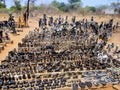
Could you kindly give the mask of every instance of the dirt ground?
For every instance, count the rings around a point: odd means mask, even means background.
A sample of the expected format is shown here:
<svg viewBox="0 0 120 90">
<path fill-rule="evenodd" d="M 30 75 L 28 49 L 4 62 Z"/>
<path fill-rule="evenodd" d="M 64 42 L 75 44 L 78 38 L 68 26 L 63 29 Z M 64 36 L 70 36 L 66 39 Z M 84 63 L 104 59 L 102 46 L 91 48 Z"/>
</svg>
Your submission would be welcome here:
<svg viewBox="0 0 120 90">
<path fill-rule="evenodd" d="M 14 49 L 14 48 L 18 48 L 18 43 L 22 41 L 21 40 L 29 31 L 35 29 L 33 28 L 38 27 L 38 21 L 41 16 L 42 18 L 42 15 L 32 18 L 29 19 L 29 26 L 31 27 L 27 28 L 23 28 L 19 30 L 23 30 L 23 32 L 19 32 L 20 35 L 15 36 L 11 34 L 10 33 L 11 41 L 12 39 L 14 43 L 12 44 L 7 44 L 7 45 L 4 50 L 0 53 L 0 61 L 4 60 L 8 54 L 8 52 Z M 95 16 L 95 19 L 94 20 L 98 22 L 104 21 L 105 22 L 109 21 L 110 18 L 114 18 L 115 23 L 116 22 L 119 22 L 120 25 L 120 18 L 112 16 L 101 16 L 103 17 L 99 16 Z M 113 35 L 113 37 L 108 41 L 111 43 L 115 43 L 116 46 L 117 44 L 120 48 L 120 26 L 119 28 Z M 82 20 L 84 18 L 88 18 L 86 19 L 90 20 L 90 17 L 93 15 L 85 16 L 72 14 L 62 14 L 61 16 L 65 18 L 66 15 L 70 16 L 69 17 L 69 19 L 74 15 L 77 17 L 77 20 Z M 112 88 L 105 88 L 103 89 L 99 89 L 102 90 L 115 90 Z M 55 16 L 53 17 L 57 17 L 60 15 L 53 15 Z M 1 22 L 2 18 L 0 15 L 0 20 Z M 53 16 L 52 14 L 47 17 L 52 16 Z M 4 16 L 3 18 L 5 19 Z M 120 90 L 120 88 L 118 89 L 119 90 Z"/>
</svg>

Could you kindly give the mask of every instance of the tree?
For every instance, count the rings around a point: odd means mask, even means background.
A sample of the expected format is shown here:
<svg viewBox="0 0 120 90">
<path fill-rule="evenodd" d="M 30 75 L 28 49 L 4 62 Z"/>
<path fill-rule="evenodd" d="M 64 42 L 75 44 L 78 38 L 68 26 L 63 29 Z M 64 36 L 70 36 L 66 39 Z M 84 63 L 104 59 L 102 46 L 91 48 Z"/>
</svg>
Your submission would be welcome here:
<svg viewBox="0 0 120 90">
<path fill-rule="evenodd" d="M 99 5 L 101 6 L 96 7 L 96 13 L 99 15 L 101 15 L 105 13 L 105 11 L 104 10 L 109 8 L 111 6 L 105 5 Z"/>
<path fill-rule="evenodd" d="M 60 11 L 67 12 L 68 10 L 68 6 L 64 3 L 60 3 L 60 6 L 58 7 Z"/>
<path fill-rule="evenodd" d="M 69 0 L 69 5 L 70 3 L 69 8 L 73 10 L 74 10 L 79 8 L 82 4 L 81 0 Z"/>
<path fill-rule="evenodd" d="M 17 13 L 21 11 L 22 9 L 22 7 L 20 3 L 20 0 L 14 0 L 14 5 L 10 7 L 10 10 L 12 13 L 17 12 Z"/>
<path fill-rule="evenodd" d="M 119 2 L 115 3 L 117 2 L 113 2 L 114 3 L 111 3 L 110 7 L 111 7 L 115 10 L 113 11 L 119 14 L 120 14 L 120 3 Z"/>
<path fill-rule="evenodd" d="M 4 3 L 0 2 L 0 8 L 6 8 L 6 5 Z"/>
<path fill-rule="evenodd" d="M 38 10 L 39 7 L 35 5 L 35 1 L 37 0 L 30 0 L 30 11 L 33 12 L 36 10 Z"/>
<path fill-rule="evenodd" d="M 10 10 L 12 13 L 16 11 L 16 6 L 12 6 L 11 5 Z"/>
<path fill-rule="evenodd" d="M 62 2 L 63 3 L 58 2 L 55 0 L 51 3 L 52 6 L 60 10 L 60 11 L 67 12 L 68 11 L 68 7 L 67 4 L 66 4 Z"/>
<path fill-rule="evenodd" d="M 85 9 L 87 12 L 91 12 L 95 13 L 96 12 L 96 8 L 92 6 L 86 6 Z"/>
<path fill-rule="evenodd" d="M 7 0 L 0 0 L 0 3 L 4 3 L 2 4 L 6 5 L 5 1 Z"/>
<path fill-rule="evenodd" d="M 81 2 L 81 0 L 68 0 L 70 4 L 71 3 L 72 5 L 72 3 Z"/>
<path fill-rule="evenodd" d="M 51 5 L 57 8 L 60 7 L 60 3 L 55 0 L 51 2 Z"/>
<path fill-rule="evenodd" d="M 22 7 L 21 8 L 20 0 L 14 0 L 15 8 L 16 6 L 16 11 L 19 11 L 17 12 L 21 11 Z"/>
<path fill-rule="evenodd" d="M 117 8 L 118 7 L 118 3 L 114 2 L 112 2 L 110 6 L 113 8 Z"/>
</svg>

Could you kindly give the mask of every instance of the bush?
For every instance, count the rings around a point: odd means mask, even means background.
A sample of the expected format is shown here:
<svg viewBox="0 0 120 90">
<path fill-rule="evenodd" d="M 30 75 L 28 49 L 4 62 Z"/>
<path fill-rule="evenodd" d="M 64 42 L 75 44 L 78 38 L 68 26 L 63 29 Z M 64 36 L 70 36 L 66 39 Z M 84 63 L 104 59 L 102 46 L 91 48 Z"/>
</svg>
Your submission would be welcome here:
<svg viewBox="0 0 120 90">
<path fill-rule="evenodd" d="M 0 10 L 2 8 L 6 8 L 6 5 L 0 2 Z"/>
<path fill-rule="evenodd" d="M 60 11 L 67 12 L 68 12 L 68 6 L 64 3 L 60 3 L 60 6 L 58 7 Z"/>
<path fill-rule="evenodd" d="M 11 8 L 10 6 L 10 10 L 13 14 L 16 10 L 16 6 L 12 6 Z"/>
<path fill-rule="evenodd" d="M 84 11 L 91 12 L 95 13 L 96 12 L 96 8 L 92 6 L 86 6 L 85 9 L 86 10 Z"/>
<path fill-rule="evenodd" d="M 54 0 L 51 4 L 51 6 L 52 6 L 58 9 L 63 12 L 67 12 L 68 10 L 68 5 L 62 2 L 63 3 L 58 2 Z"/>
<path fill-rule="evenodd" d="M 80 7 L 82 4 L 81 0 L 69 0 L 69 4 L 70 2 L 69 7 L 71 10 L 75 10 L 79 8 L 80 8 Z"/>
</svg>

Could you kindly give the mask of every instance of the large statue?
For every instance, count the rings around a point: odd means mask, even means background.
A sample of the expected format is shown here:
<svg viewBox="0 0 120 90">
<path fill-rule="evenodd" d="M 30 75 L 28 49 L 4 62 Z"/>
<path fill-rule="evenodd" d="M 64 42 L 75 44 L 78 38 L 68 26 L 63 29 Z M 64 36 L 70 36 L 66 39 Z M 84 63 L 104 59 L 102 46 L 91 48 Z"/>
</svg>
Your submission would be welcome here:
<svg viewBox="0 0 120 90">
<path fill-rule="evenodd" d="M 26 26 L 28 26 L 28 22 L 29 14 L 29 4 L 30 0 L 28 0 L 27 5 L 27 7 L 24 13 L 23 14 L 25 25 Z"/>
<path fill-rule="evenodd" d="M 18 22 L 18 26 L 16 27 L 21 28 L 24 26 L 25 26 L 25 24 L 23 14 L 22 12 L 19 13 Z"/>
</svg>

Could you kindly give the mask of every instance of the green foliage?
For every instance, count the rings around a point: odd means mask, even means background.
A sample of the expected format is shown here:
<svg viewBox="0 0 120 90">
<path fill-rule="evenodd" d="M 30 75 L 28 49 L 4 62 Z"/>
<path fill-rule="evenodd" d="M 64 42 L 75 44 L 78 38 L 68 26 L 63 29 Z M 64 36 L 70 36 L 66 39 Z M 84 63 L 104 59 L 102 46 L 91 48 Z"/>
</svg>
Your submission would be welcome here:
<svg viewBox="0 0 120 90">
<path fill-rule="evenodd" d="M 17 11 L 18 12 L 20 12 L 23 8 L 20 3 L 20 0 L 14 0 L 14 5 L 10 7 L 10 11 L 13 13 Z"/>
<path fill-rule="evenodd" d="M 57 8 L 60 7 L 60 3 L 55 0 L 51 2 L 51 5 Z"/>
<path fill-rule="evenodd" d="M 0 2 L 0 8 L 6 8 L 6 5 Z"/>
<path fill-rule="evenodd" d="M 0 13 L 3 12 L 1 13 L 6 13 L 8 11 L 5 4 L 0 2 Z"/>
<path fill-rule="evenodd" d="M 68 0 L 70 4 L 71 3 L 72 5 L 72 3 L 81 2 L 81 0 Z"/>
<path fill-rule="evenodd" d="M 52 6 L 60 10 L 60 11 L 67 12 L 68 10 L 68 6 L 64 3 L 63 2 L 61 3 L 54 0 L 51 4 Z"/>
<path fill-rule="evenodd" d="M 92 6 L 86 6 L 85 9 L 87 12 L 94 12 L 95 13 L 96 12 L 96 8 Z"/>
<path fill-rule="evenodd" d="M 21 11 L 22 9 L 22 7 L 20 3 L 20 0 L 14 0 L 14 3 L 17 11 Z"/>
<path fill-rule="evenodd" d="M 60 3 L 60 6 L 58 7 L 60 11 L 67 12 L 68 10 L 68 6 L 64 3 Z"/>
<path fill-rule="evenodd" d="M 69 6 L 70 9 L 74 10 L 79 8 L 82 4 L 81 0 L 69 0 L 70 5 Z"/>
<path fill-rule="evenodd" d="M 76 3 L 72 3 L 69 5 L 70 9 L 74 10 L 79 8 L 81 4 L 81 2 L 74 2 Z"/>
<path fill-rule="evenodd" d="M 16 6 L 12 6 L 11 5 L 10 10 L 12 13 L 16 11 Z"/>
</svg>

